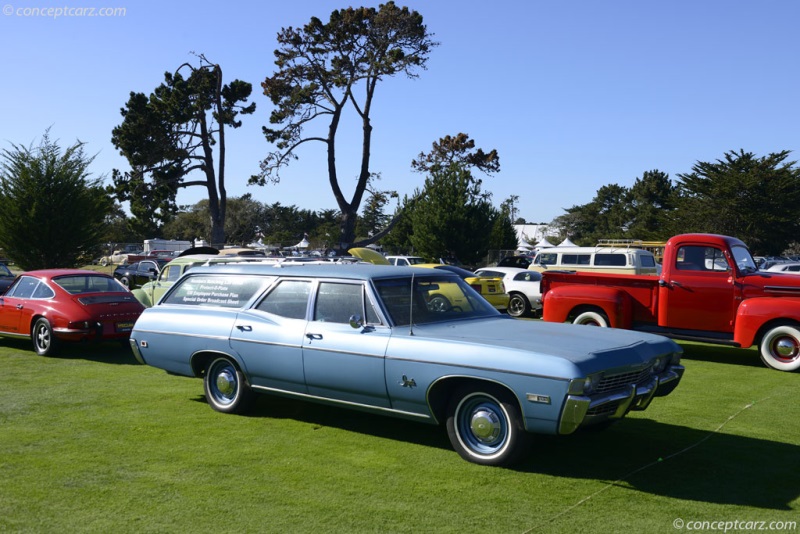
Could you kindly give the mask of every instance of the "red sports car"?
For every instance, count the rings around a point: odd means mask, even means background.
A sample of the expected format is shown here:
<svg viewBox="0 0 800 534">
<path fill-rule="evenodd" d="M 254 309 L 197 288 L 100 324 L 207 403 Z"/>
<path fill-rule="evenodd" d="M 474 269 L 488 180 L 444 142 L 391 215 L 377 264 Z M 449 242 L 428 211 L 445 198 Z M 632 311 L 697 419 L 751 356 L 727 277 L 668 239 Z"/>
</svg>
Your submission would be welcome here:
<svg viewBox="0 0 800 534">
<path fill-rule="evenodd" d="M 144 308 L 127 289 L 111 276 L 93 271 L 73 269 L 53 269 L 26 272 L 18 276 L 6 293 L 0 296 L 0 336 L 31 338 L 35 352 L 40 355 L 52 355 L 61 341 L 127 340 L 134 323 Z"/>
</svg>

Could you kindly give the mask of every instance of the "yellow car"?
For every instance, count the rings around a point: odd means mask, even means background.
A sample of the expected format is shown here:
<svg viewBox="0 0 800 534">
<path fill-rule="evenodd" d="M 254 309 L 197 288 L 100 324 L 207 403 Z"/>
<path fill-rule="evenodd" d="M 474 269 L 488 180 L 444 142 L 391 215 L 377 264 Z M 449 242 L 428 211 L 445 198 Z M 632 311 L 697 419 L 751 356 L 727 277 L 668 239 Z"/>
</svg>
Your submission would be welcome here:
<svg viewBox="0 0 800 534">
<path fill-rule="evenodd" d="M 483 277 L 460 267 L 444 264 L 425 263 L 411 265 L 415 268 L 431 268 L 447 270 L 460 276 L 495 308 L 501 311 L 508 310 L 509 296 L 505 291 L 501 278 L 489 277 Z M 438 311 L 445 311 L 452 309 L 468 311 L 468 305 L 460 291 L 449 291 L 443 286 L 429 294 L 428 306 Z M 382 254 L 368 248 L 353 248 L 347 251 L 354 256 L 374 264 L 383 265 L 392 265 Z"/>
<path fill-rule="evenodd" d="M 501 278 L 483 277 L 460 267 L 444 264 L 434 264 L 416 264 L 412 266 L 416 268 L 432 268 L 445 270 L 457 274 L 486 299 L 492 306 L 501 311 L 506 311 L 509 301 L 509 296 L 505 291 Z M 454 302 L 445 302 L 436 296 L 439 295 L 433 295 L 429 305 L 435 307 L 440 304 L 446 307 L 458 307 L 460 303 Z"/>
</svg>

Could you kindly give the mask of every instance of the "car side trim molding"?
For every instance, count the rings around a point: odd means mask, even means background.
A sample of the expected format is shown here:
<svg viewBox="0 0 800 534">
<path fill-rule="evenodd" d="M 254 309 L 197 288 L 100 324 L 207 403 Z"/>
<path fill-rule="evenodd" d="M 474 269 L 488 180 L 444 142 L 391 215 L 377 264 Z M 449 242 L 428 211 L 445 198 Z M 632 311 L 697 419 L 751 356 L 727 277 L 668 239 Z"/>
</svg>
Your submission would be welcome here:
<svg viewBox="0 0 800 534">
<path fill-rule="evenodd" d="M 313 401 L 319 403 L 331 405 L 343 405 L 363 411 L 374 413 L 389 413 L 402 417 L 425 421 L 435 424 L 437 423 L 430 414 L 423 414 L 390 408 L 378 407 L 354 402 L 307 394 L 275 388 L 257 385 L 251 385 L 252 390 L 253 389 L 286 397 L 297 398 Z"/>
</svg>

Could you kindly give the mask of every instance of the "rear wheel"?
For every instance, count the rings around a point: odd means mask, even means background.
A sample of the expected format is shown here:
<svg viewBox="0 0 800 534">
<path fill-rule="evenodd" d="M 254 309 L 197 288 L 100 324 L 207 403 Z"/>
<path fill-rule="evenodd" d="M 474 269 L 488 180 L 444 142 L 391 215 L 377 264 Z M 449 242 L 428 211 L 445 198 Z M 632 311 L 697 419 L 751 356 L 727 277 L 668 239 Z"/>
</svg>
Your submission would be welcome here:
<svg viewBox="0 0 800 534">
<path fill-rule="evenodd" d="M 794 326 L 786 325 L 780 325 L 769 330 L 762 339 L 760 346 L 760 353 L 762 361 L 770 368 L 783 371 L 794 371 L 800 368 L 800 330 Z"/>
<path fill-rule="evenodd" d="M 573 319 L 573 324 L 603 327 L 609 327 L 609 322 L 605 314 L 595 311 L 586 311 L 581 313 Z"/>
<path fill-rule="evenodd" d="M 252 403 L 253 394 L 246 382 L 242 373 L 228 358 L 221 357 L 213 360 L 206 370 L 204 380 L 204 388 L 207 401 L 214 410 L 224 413 L 234 413 L 238 414 L 245 413 Z"/>
<path fill-rule="evenodd" d="M 41 317 L 35 321 L 31 334 L 34 351 L 41 356 L 49 356 L 55 353 L 57 348 L 57 341 L 53 334 L 52 328 L 49 322 L 46 318 Z"/>
<path fill-rule="evenodd" d="M 463 459 L 477 464 L 494 466 L 511 464 L 519 460 L 527 450 L 530 443 L 530 435 L 526 433 L 518 407 L 510 395 L 499 387 L 487 384 L 459 388 L 450 400 L 446 425 L 449 438 L 453 447 Z"/>
<path fill-rule="evenodd" d="M 527 298 L 523 295 L 519 293 L 512 293 L 510 296 L 507 311 L 510 316 L 519 317 L 526 315 L 530 313 L 531 307 Z"/>
<path fill-rule="evenodd" d="M 124 276 L 119 279 L 119 282 L 127 288 L 131 287 L 130 286 L 130 282 L 128 277 L 126 276 Z"/>
</svg>

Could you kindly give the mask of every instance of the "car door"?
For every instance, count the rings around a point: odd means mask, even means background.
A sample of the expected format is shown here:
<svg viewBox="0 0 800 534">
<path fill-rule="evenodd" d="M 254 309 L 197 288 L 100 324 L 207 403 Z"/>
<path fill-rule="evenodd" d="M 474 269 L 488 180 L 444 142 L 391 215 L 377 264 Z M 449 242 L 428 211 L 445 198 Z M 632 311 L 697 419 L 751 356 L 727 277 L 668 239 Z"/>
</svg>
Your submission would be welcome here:
<svg viewBox="0 0 800 534">
<path fill-rule="evenodd" d="M 307 393 L 303 364 L 303 345 L 309 298 L 312 290 L 312 282 L 308 280 L 282 280 L 273 286 L 261 301 L 252 308 L 238 315 L 231 333 L 230 345 L 240 356 L 253 386 L 275 390 Z"/>
<path fill-rule="evenodd" d="M 732 332 L 736 308 L 741 300 L 736 298 L 739 291 L 734 283 L 733 270 L 721 249 L 701 244 L 695 245 L 682 245 L 677 251 L 670 270 L 670 277 L 659 284 L 659 326 L 676 329 L 699 330 L 719 332 Z"/>
<path fill-rule="evenodd" d="M 306 326 L 303 350 L 304 373 L 309 394 L 357 404 L 384 407 L 390 407 L 385 378 L 385 356 L 392 329 L 382 323 L 369 297 L 364 282 L 320 281 L 317 285 L 313 301 L 313 314 Z M 356 316 L 364 322 L 355 329 L 350 323 L 351 316 Z"/>
</svg>

